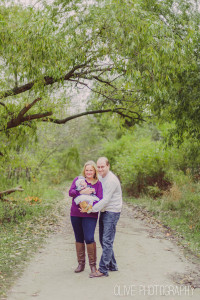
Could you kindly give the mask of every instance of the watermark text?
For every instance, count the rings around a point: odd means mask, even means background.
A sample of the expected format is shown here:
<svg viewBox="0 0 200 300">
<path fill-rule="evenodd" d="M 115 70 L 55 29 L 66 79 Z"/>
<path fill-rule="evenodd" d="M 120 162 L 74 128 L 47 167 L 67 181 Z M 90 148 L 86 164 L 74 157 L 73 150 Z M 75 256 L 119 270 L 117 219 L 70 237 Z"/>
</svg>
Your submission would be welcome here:
<svg viewBox="0 0 200 300">
<path fill-rule="evenodd" d="M 178 286 L 174 285 L 156 285 L 158 284 L 152 285 L 146 285 L 148 286 L 142 285 L 131 285 L 133 284 L 128 285 L 124 285 L 116 284 L 114 287 L 114 295 L 117 296 L 137 296 L 135 295 L 142 296 L 189 296 L 193 295 L 194 291 L 193 287 L 182 285 Z"/>
</svg>

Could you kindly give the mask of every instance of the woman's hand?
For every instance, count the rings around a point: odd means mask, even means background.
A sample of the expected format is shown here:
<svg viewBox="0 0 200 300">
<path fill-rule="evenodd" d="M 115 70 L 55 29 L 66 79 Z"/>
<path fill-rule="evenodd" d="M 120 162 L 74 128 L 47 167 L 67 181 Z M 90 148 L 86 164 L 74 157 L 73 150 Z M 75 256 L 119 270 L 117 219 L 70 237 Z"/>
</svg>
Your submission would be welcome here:
<svg viewBox="0 0 200 300">
<path fill-rule="evenodd" d="M 95 189 L 93 188 L 88 187 L 84 189 L 79 192 L 80 194 L 84 194 L 89 195 L 95 192 Z"/>
</svg>

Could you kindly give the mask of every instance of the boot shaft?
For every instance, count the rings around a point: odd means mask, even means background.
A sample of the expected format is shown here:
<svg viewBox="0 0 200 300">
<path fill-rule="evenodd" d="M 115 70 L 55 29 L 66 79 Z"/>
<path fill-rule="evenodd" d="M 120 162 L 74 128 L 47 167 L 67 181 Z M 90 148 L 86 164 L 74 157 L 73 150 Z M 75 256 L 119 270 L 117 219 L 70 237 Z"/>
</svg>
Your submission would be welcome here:
<svg viewBox="0 0 200 300">
<path fill-rule="evenodd" d="M 77 259 L 79 263 L 84 264 L 85 264 L 85 244 L 83 243 L 76 242 L 76 247 Z"/>
<path fill-rule="evenodd" d="M 90 244 L 87 244 L 87 250 L 89 263 L 90 267 L 92 266 L 96 266 L 96 259 L 97 261 L 96 252 L 96 242 L 94 242 Z"/>
</svg>

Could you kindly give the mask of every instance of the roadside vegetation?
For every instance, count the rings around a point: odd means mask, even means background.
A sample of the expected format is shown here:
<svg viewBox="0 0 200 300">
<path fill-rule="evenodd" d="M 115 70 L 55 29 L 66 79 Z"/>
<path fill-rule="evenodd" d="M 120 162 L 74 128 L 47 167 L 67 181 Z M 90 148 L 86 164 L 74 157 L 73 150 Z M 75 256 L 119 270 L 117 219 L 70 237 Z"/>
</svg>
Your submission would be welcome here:
<svg viewBox="0 0 200 300">
<path fill-rule="evenodd" d="M 0 297 L 4 298 L 6 296 L 6 292 L 13 282 L 21 273 L 25 265 L 36 251 L 42 246 L 45 240 L 45 237 L 53 231 L 59 219 L 59 216 L 63 214 L 63 197 L 62 188 L 55 187 L 51 187 L 46 183 L 34 178 L 34 181 L 29 182 L 25 187 L 23 192 L 17 192 L 8 196 L 1 201 L 0 202 Z M 22 182 L 24 187 L 26 182 Z"/>
</svg>

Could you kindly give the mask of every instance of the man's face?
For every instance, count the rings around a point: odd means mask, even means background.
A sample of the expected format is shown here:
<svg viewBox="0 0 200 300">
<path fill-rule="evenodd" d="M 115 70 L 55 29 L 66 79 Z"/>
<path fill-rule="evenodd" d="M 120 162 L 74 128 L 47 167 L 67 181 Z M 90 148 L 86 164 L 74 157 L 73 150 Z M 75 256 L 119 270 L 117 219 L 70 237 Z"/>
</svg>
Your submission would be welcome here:
<svg viewBox="0 0 200 300">
<path fill-rule="evenodd" d="M 106 161 L 102 159 L 101 159 L 97 161 L 97 169 L 100 176 L 105 177 L 109 171 L 109 167 L 110 166 L 106 165 Z"/>
</svg>

